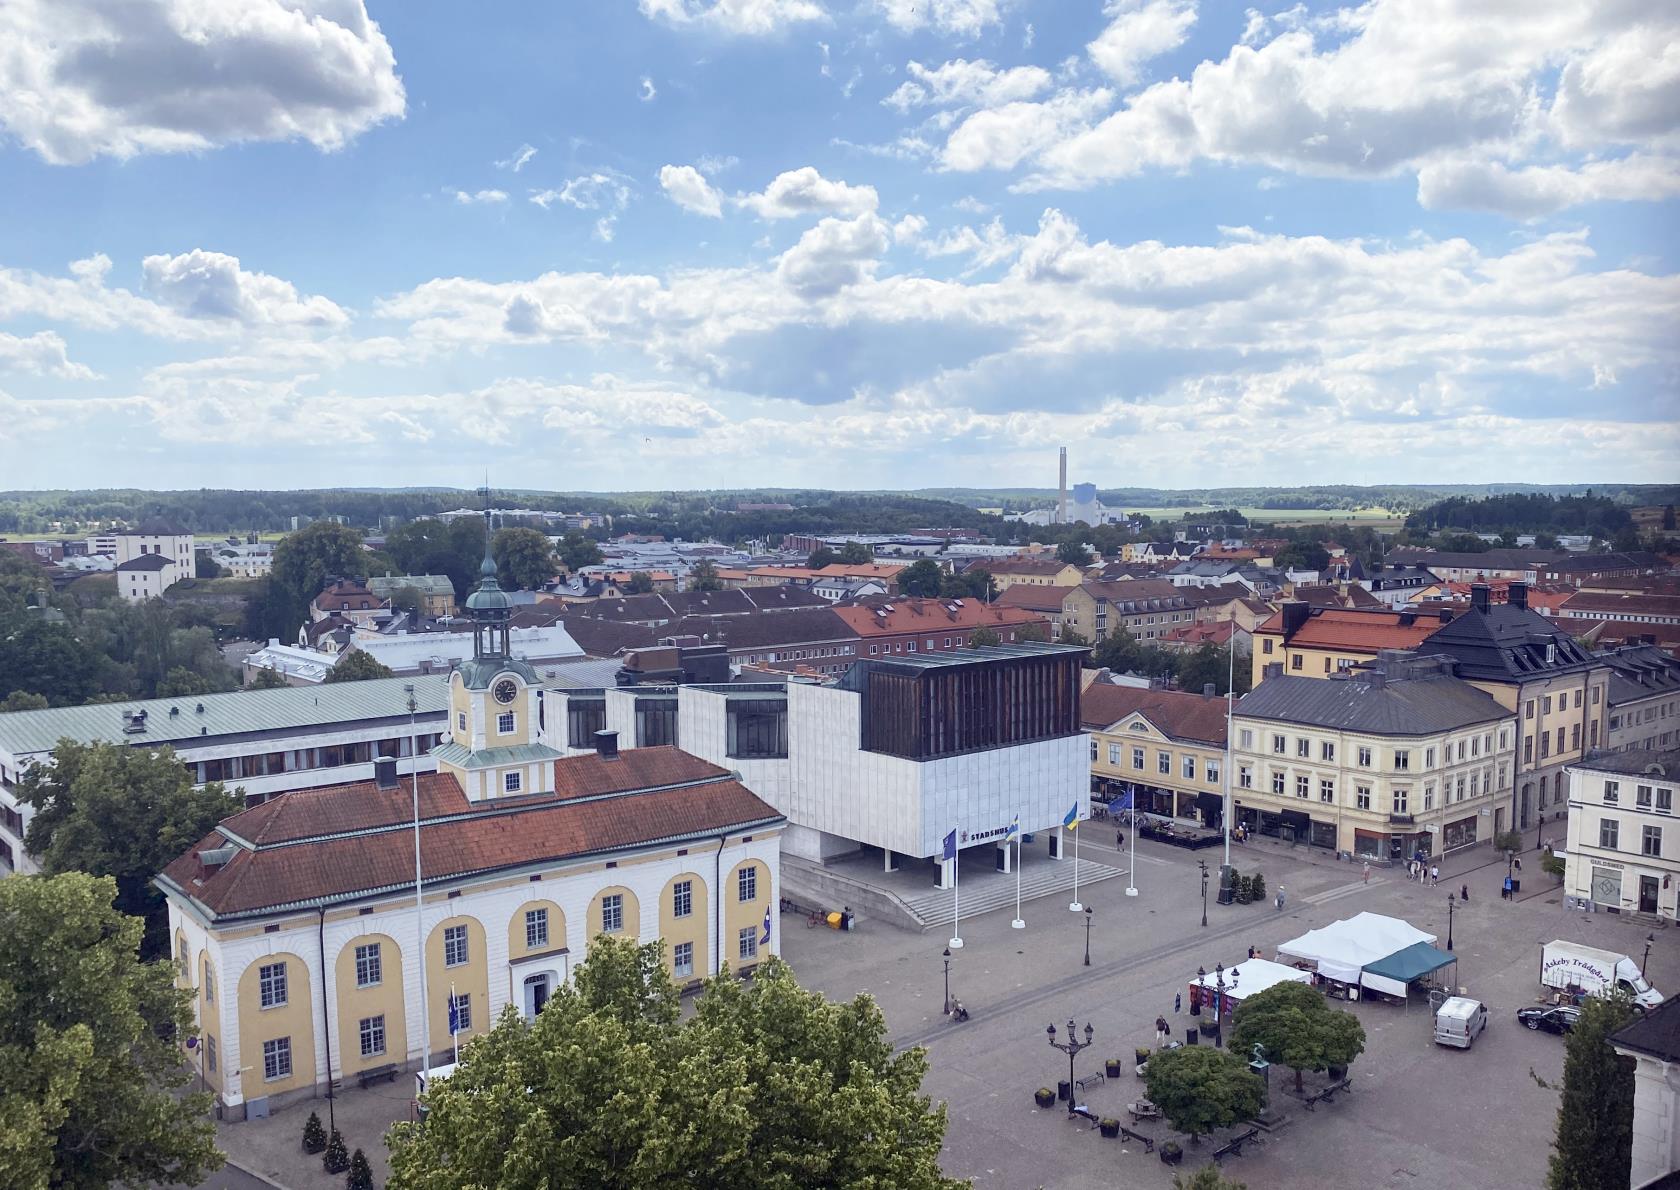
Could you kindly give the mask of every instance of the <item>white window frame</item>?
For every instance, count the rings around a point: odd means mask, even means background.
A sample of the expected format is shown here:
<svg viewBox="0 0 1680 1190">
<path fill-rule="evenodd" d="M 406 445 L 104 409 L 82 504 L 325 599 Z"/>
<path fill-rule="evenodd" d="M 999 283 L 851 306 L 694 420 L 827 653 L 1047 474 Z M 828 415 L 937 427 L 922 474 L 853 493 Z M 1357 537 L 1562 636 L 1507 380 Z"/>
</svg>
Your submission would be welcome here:
<svg viewBox="0 0 1680 1190">
<path fill-rule="evenodd" d="M 356 982 L 358 988 L 376 987 L 382 983 L 382 959 L 380 943 L 357 944 L 354 954 Z"/>
<path fill-rule="evenodd" d="M 740 869 L 737 874 L 737 883 L 738 903 L 748 903 L 756 900 L 757 890 L 757 865 L 750 864 Z"/>
<path fill-rule="evenodd" d="M 290 1036 L 281 1037 L 263 1041 L 263 1060 L 264 1082 L 280 1081 L 291 1077 L 293 1072 Z"/>
<path fill-rule="evenodd" d="M 622 932 L 624 928 L 623 912 L 624 906 L 622 893 L 603 894 L 601 905 L 602 925 L 602 933 L 614 934 Z"/>
<path fill-rule="evenodd" d="M 539 906 L 525 911 L 526 947 L 531 950 L 549 943 L 549 933 L 548 912 L 546 907 Z"/>
<path fill-rule="evenodd" d="M 259 992 L 260 1008 L 267 1009 L 283 1007 L 287 1005 L 289 996 L 288 987 L 287 963 L 283 960 L 278 963 L 259 965 Z"/>
<path fill-rule="evenodd" d="M 756 960 L 758 953 L 758 926 L 749 926 L 738 931 L 738 955 L 741 962 Z"/>
<path fill-rule="evenodd" d="M 692 942 L 679 942 L 673 948 L 673 976 L 677 978 L 691 977 L 694 971 L 693 954 L 694 946 Z"/>
<path fill-rule="evenodd" d="M 509 735 L 514 733 L 516 729 L 516 717 L 513 711 L 504 711 L 497 714 L 497 731 L 499 735 Z"/>
<path fill-rule="evenodd" d="M 464 925 L 444 927 L 443 940 L 444 967 L 449 968 L 464 966 L 470 962 L 470 946 L 468 926 Z"/>
<path fill-rule="evenodd" d="M 365 1058 L 385 1055 L 386 1049 L 385 1014 L 377 1014 L 375 1016 L 359 1019 L 358 1030 L 361 1057 Z"/>
<path fill-rule="evenodd" d="M 693 911 L 692 898 L 692 879 L 686 879 L 675 882 L 672 887 L 672 914 L 674 918 L 685 918 L 691 916 Z"/>
</svg>

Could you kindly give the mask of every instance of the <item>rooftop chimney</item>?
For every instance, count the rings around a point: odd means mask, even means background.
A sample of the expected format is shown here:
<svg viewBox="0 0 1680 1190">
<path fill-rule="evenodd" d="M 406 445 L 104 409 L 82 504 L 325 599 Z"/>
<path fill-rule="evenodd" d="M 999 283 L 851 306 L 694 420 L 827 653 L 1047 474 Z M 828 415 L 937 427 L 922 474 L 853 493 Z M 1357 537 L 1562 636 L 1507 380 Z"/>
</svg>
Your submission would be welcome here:
<svg viewBox="0 0 1680 1190">
<path fill-rule="evenodd" d="M 1286 641 L 1293 637 L 1297 631 L 1307 623 L 1311 612 L 1311 605 L 1305 601 L 1287 601 L 1281 607 L 1283 633 Z"/>
<path fill-rule="evenodd" d="M 1453 609 L 1449 607 L 1443 607 L 1439 609 L 1439 620 L 1444 625 L 1452 622 L 1455 614 Z"/>
<path fill-rule="evenodd" d="M 1471 600 L 1472 610 L 1484 613 L 1488 612 L 1490 604 L 1490 586 L 1485 583 L 1474 583 L 1471 588 Z"/>
<path fill-rule="evenodd" d="M 374 760 L 374 772 L 377 789 L 389 790 L 398 788 L 396 757 L 378 756 Z"/>
<path fill-rule="evenodd" d="M 1202 692 L 1203 699 L 1210 699 L 1216 696 L 1216 685 L 1212 682 L 1203 683 Z"/>
<path fill-rule="evenodd" d="M 1528 584 L 1523 581 L 1514 581 L 1509 584 L 1507 601 L 1510 606 L 1522 609 L 1527 609 Z"/>
<path fill-rule="evenodd" d="M 611 730 L 597 730 L 593 737 L 597 756 L 607 760 L 618 760 L 618 732 Z"/>
</svg>

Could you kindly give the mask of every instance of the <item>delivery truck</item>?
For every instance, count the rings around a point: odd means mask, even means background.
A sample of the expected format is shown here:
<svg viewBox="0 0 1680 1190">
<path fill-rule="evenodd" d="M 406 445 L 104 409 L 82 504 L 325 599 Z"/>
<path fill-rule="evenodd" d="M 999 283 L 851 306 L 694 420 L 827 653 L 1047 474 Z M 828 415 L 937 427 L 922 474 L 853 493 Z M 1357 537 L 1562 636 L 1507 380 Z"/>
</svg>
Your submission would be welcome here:
<svg viewBox="0 0 1680 1190">
<path fill-rule="evenodd" d="M 1620 990 L 1642 1008 L 1654 1008 L 1662 1003 L 1663 996 L 1644 979 L 1637 963 L 1627 955 L 1567 941 L 1555 940 L 1543 945 L 1541 965 L 1541 983 L 1546 986 L 1580 994 L 1608 994 Z"/>
</svg>

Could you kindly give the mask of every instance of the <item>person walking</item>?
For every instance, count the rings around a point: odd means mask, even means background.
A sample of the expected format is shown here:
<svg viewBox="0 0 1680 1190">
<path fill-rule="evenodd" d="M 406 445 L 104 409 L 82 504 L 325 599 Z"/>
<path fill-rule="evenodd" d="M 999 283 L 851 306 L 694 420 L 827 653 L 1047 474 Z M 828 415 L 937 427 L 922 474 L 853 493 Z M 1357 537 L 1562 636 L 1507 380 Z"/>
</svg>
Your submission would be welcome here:
<svg viewBox="0 0 1680 1190">
<path fill-rule="evenodd" d="M 1175 992 L 1174 1011 L 1175 1015 L 1181 1014 L 1182 1008 L 1182 992 Z"/>
<path fill-rule="evenodd" d="M 1439 869 L 1438 865 L 1431 865 L 1431 879 L 1433 885 L 1438 886 L 1439 882 Z"/>
<path fill-rule="evenodd" d="M 1284 887 L 1280 885 L 1277 892 L 1275 900 L 1277 910 L 1281 912 L 1284 906 L 1286 897 Z"/>
<path fill-rule="evenodd" d="M 1522 870 L 1522 865 L 1520 857 L 1514 857 L 1513 862 L 1514 870 L 1519 874 Z"/>
<path fill-rule="evenodd" d="M 1370 866 L 1367 861 L 1363 866 L 1362 883 L 1368 884 L 1370 876 Z M 1252 951 L 1250 956 L 1252 958 Z"/>
<path fill-rule="evenodd" d="M 1158 1016 L 1155 1023 L 1156 1035 L 1156 1044 L 1158 1048 L 1165 1039 L 1167 1032 L 1167 1023 L 1164 1017 Z"/>
<path fill-rule="evenodd" d="M 1253 959 L 1255 956 L 1255 948 L 1250 944 L 1247 951 L 1247 955 L 1248 959 Z"/>
<path fill-rule="evenodd" d="M 1463 883 L 1461 886 L 1460 896 L 1461 902 L 1467 904 L 1469 900 L 1468 887 L 1467 883 Z"/>
<path fill-rule="evenodd" d="M 1511 899 L 1513 883 L 1511 876 L 1506 876 L 1502 882 L 1502 899 Z"/>
</svg>

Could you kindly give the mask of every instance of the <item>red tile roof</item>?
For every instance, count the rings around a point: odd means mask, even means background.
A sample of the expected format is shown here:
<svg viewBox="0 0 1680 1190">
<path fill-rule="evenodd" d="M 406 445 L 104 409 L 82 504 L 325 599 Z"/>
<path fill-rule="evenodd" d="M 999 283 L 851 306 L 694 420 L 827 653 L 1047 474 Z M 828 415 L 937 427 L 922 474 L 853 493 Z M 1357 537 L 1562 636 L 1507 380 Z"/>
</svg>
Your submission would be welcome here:
<svg viewBox="0 0 1680 1190">
<path fill-rule="evenodd" d="M 1307 621 L 1288 641 L 1290 647 L 1333 649 L 1374 653 L 1381 649 L 1413 649 L 1442 625 L 1437 617 L 1418 615 L 1412 624 L 1403 624 L 1401 612 L 1331 608 L 1313 608 Z M 1257 627 L 1256 632 L 1282 635 L 1283 614 L 1280 610 Z"/>
<path fill-rule="evenodd" d="M 1083 727 L 1093 730 L 1107 729 L 1135 712 L 1141 714 L 1169 737 L 1224 746 L 1226 738 L 1226 700 L 1222 697 L 1205 697 L 1201 694 L 1122 686 L 1098 682 L 1088 686 L 1081 696 L 1081 721 Z"/>
<path fill-rule="evenodd" d="M 1063 603 L 1067 595 L 1077 588 L 1070 586 L 1047 586 L 1017 583 L 1000 593 L 992 603 L 997 606 L 1026 608 L 1035 611 L 1060 614 L 1063 609 Z"/>
<path fill-rule="evenodd" d="M 982 627 L 1017 626 L 1033 623 L 1045 623 L 1042 615 L 1024 608 L 987 604 L 971 598 L 954 599 L 876 598 L 858 605 L 838 606 L 833 611 L 861 638 L 936 630 L 944 631 L 967 630 Z"/>
</svg>

